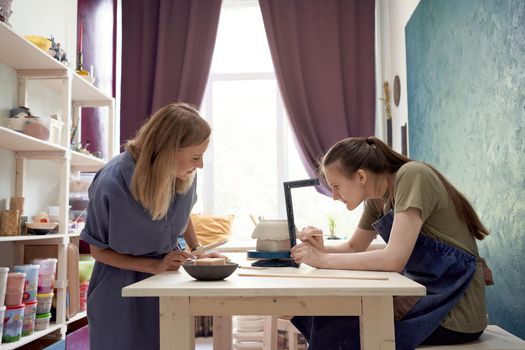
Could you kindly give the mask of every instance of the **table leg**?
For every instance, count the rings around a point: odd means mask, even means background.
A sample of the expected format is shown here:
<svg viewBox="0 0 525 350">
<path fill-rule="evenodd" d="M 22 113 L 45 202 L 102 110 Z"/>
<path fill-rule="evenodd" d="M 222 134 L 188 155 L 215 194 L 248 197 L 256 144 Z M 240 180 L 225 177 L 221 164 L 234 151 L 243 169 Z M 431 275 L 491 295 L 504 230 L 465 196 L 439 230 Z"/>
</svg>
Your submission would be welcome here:
<svg viewBox="0 0 525 350">
<path fill-rule="evenodd" d="M 278 331 L 277 323 L 278 325 L 278 316 L 272 315 L 274 316 L 264 316 L 264 337 L 263 342 L 264 346 L 264 350 L 277 350 L 278 341 L 277 337 Z"/>
<path fill-rule="evenodd" d="M 213 349 L 219 349 L 230 350 L 232 347 L 232 316 L 213 316 Z"/>
<path fill-rule="evenodd" d="M 194 317 L 190 315 L 189 297 L 160 297 L 159 307 L 160 309 L 160 350 L 166 350 L 171 349 L 182 350 L 195 349 L 195 324 Z"/>
<path fill-rule="evenodd" d="M 362 350 L 395 350 L 394 320 L 393 313 L 393 298 L 386 296 L 370 296 L 368 297 L 362 297 L 362 317 L 360 317 L 360 337 Z"/>
</svg>

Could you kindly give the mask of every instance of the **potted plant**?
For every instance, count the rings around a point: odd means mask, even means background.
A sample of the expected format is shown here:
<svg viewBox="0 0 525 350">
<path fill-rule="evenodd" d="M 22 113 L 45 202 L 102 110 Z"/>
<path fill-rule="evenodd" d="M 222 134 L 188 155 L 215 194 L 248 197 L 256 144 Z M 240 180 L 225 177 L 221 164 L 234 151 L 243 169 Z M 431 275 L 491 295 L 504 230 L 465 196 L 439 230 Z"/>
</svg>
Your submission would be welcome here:
<svg viewBox="0 0 525 350">
<path fill-rule="evenodd" d="M 330 214 L 329 213 L 328 218 L 329 235 L 328 239 L 339 239 L 336 234 L 336 221 L 334 216 Z"/>
</svg>

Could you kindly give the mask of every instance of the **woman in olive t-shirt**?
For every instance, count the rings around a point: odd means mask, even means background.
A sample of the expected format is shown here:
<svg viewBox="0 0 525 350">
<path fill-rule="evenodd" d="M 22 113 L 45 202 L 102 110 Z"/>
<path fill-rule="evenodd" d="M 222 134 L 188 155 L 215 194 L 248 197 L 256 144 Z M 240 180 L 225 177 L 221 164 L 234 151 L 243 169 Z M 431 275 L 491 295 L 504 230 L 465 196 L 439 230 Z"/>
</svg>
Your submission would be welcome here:
<svg viewBox="0 0 525 350">
<path fill-rule="evenodd" d="M 319 234 L 320 230 L 313 227 L 304 228 L 297 236 L 303 241 L 292 249 L 292 258 L 298 263 L 303 263 L 320 268 L 389 271 L 399 272 L 426 286 L 427 295 L 419 298 L 394 298 L 396 349 L 412 349 L 421 344 L 455 344 L 476 340 L 486 327 L 485 285 L 482 262 L 474 239 L 482 239 L 489 234 L 470 204 L 437 170 L 427 164 L 414 161 L 392 150 L 376 137 L 363 138 L 347 138 L 335 144 L 322 159 L 321 176 L 332 191 L 333 200 L 341 200 L 351 211 L 365 201 L 365 208 L 358 227 L 350 240 L 336 246 L 325 247 Z M 292 322 L 306 337 L 311 349 L 359 349 L 359 323 L 357 317 L 306 317 L 293 317 Z M 388 243 L 384 249 L 367 250 L 378 233 Z"/>
</svg>

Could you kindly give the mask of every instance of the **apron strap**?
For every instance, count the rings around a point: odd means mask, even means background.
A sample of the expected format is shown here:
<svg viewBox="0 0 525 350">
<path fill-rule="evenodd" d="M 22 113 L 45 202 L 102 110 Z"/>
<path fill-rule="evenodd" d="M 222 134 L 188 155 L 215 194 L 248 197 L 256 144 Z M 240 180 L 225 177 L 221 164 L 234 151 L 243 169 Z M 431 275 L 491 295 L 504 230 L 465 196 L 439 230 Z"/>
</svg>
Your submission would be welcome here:
<svg viewBox="0 0 525 350">
<path fill-rule="evenodd" d="M 485 285 L 490 286 L 490 285 L 494 285 L 493 275 L 491 270 L 488 266 L 485 259 L 480 257 L 479 256 L 479 261 L 481 262 L 483 270 L 484 279 Z"/>
</svg>

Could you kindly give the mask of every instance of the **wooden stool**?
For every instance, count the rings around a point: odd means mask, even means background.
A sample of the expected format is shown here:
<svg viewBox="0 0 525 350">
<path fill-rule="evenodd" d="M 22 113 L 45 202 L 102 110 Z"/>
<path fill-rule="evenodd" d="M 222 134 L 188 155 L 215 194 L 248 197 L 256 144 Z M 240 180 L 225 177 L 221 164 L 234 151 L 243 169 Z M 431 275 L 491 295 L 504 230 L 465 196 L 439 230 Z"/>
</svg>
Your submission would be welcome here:
<svg viewBox="0 0 525 350">
<path fill-rule="evenodd" d="M 282 318 L 278 318 L 277 321 L 277 330 L 281 330 L 287 332 L 288 336 L 288 349 L 291 350 L 297 350 L 299 349 L 298 344 L 299 344 L 298 339 L 299 335 L 301 334 L 297 329 L 291 322 L 289 319 Z"/>
<path fill-rule="evenodd" d="M 266 316 L 265 331 L 264 350 L 272 350 L 277 349 L 277 336 L 279 330 L 286 332 L 288 336 L 288 350 L 299 350 L 299 335 L 301 334 L 293 324 L 285 317 L 270 316 Z"/>
</svg>

